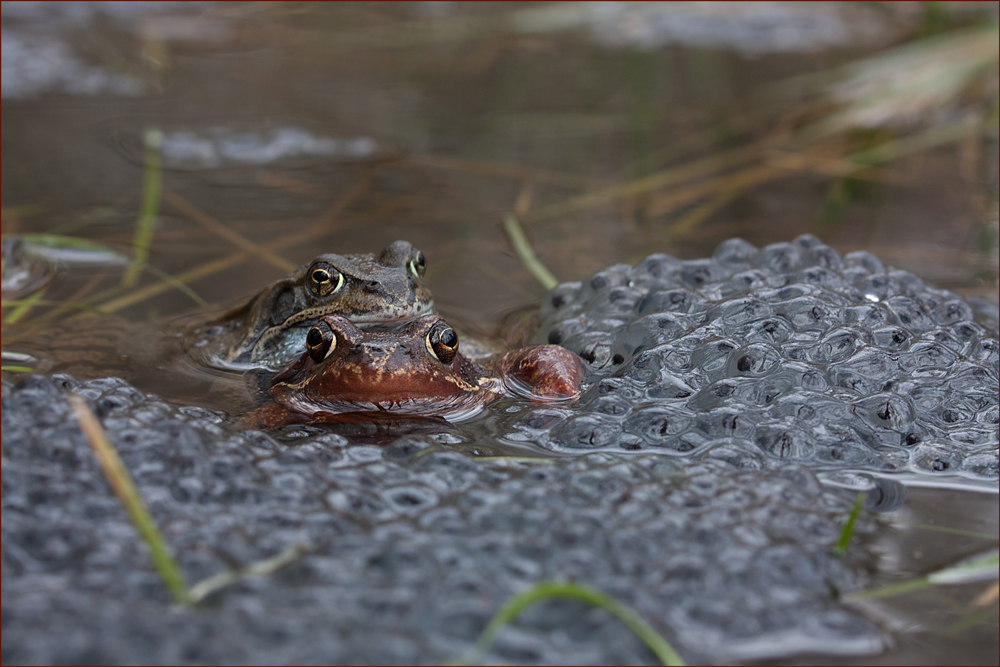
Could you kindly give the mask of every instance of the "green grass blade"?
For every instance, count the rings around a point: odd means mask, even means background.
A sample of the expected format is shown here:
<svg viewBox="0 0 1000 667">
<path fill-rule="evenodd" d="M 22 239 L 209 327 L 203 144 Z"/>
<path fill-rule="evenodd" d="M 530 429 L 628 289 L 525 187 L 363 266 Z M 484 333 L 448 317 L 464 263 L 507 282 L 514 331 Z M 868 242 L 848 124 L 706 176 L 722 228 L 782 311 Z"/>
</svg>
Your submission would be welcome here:
<svg viewBox="0 0 1000 667">
<path fill-rule="evenodd" d="M 29 364 L 33 364 L 38 362 L 38 359 L 28 354 L 4 350 L 0 350 L 0 359 L 6 362 Z"/>
<path fill-rule="evenodd" d="M 20 235 L 26 248 L 33 254 L 52 261 L 70 264 L 105 265 L 123 265 L 128 263 L 128 259 L 120 253 L 100 243 L 77 237 L 51 233 L 26 233 Z"/>
<path fill-rule="evenodd" d="M 849 513 L 847 521 L 842 529 L 837 543 L 834 549 L 834 553 L 841 558 L 846 554 L 850 541 L 854 533 L 857 519 L 863 506 L 864 498 L 864 493 L 859 493 L 856 498 L 852 507 Z"/>
<path fill-rule="evenodd" d="M 17 322 L 34 307 L 40 303 L 45 292 L 44 289 L 32 294 L 19 302 L 4 319 L 4 324 L 13 324 Z"/>
<path fill-rule="evenodd" d="M 458 664 L 466 664 L 480 660 L 487 652 L 503 628 L 511 622 L 525 609 L 539 602 L 550 599 L 564 598 L 575 599 L 606 610 L 621 621 L 654 652 L 662 664 L 670 666 L 681 666 L 685 664 L 673 648 L 650 626 L 632 610 L 608 595 L 582 584 L 565 582 L 545 581 L 537 584 L 510 599 L 495 615 L 484 630 L 470 659 Z"/>
<path fill-rule="evenodd" d="M 6 299 L 0 300 L 1 307 L 16 307 L 28 304 L 32 305 L 58 307 L 68 309 L 74 309 L 99 314 L 102 312 L 97 308 L 85 303 L 71 303 L 66 301 L 39 299 L 35 300 L 30 297 L 23 299 Z"/>
<path fill-rule="evenodd" d="M 916 529 L 981 539 L 997 541 L 997 535 L 975 531 L 966 530 L 934 525 L 896 521 L 891 524 L 896 527 Z"/>
<path fill-rule="evenodd" d="M 925 576 L 879 588 L 851 594 L 848 599 L 861 600 L 875 599 L 893 596 L 937 585 L 962 584 L 997 578 L 1000 571 L 1000 552 L 994 550 L 942 569 Z"/>
<path fill-rule="evenodd" d="M 935 585 L 948 584 L 957 584 L 998 578 L 1000 574 L 1000 552 L 993 550 L 987 553 L 968 559 L 954 565 L 930 574 L 927 578 L 930 583 Z"/>
<path fill-rule="evenodd" d="M 305 545 L 298 544 L 275 557 L 254 564 L 248 567 L 233 571 L 221 573 L 208 578 L 191 587 L 189 594 L 191 604 L 197 604 L 215 590 L 237 583 L 243 579 L 268 575 L 289 564 L 307 552 Z"/>
<path fill-rule="evenodd" d="M 69 394 L 68 398 L 82 429 L 90 444 L 113 491 L 126 510 L 132 522 L 149 548 L 153 562 L 165 586 L 175 601 L 180 604 L 187 604 L 191 601 L 183 574 L 171 555 L 164 539 L 137 490 L 131 477 L 96 417 L 81 397 L 75 394 Z"/>
<path fill-rule="evenodd" d="M 152 242 L 155 223 L 160 204 L 162 181 L 160 148 L 163 137 L 162 132 L 155 128 L 148 128 L 144 134 L 145 146 L 145 165 L 143 194 L 140 215 L 137 221 L 134 243 L 135 248 L 133 260 L 122 278 L 122 287 L 133 287 L 146 264 Z"/>
<path fill-rule="evenodd" d="M 538 260 L 517 219 L 514 215 L 508 214 L 504 220 L 504 226 L 517 254 L 525 265 L 547 290 L 553 288 L 559 284 L 558 279 Z"/>
<path fill-rule="evenodd" d="M 166 272 L 151 265 L 146 265 L 146 269 L 161 280 L 184 294 L 201 307 L 205 307 L 209 304 L 188 285 Z"/>
<path fill-rule="evenodd" d="M 931 585 L 926 576 L 915 579 L 906 581 L 879 588 L 853 593 L 846 597 L 849 600 L 869 600 L 898 595 L 929 587 Z"/>
</svg>

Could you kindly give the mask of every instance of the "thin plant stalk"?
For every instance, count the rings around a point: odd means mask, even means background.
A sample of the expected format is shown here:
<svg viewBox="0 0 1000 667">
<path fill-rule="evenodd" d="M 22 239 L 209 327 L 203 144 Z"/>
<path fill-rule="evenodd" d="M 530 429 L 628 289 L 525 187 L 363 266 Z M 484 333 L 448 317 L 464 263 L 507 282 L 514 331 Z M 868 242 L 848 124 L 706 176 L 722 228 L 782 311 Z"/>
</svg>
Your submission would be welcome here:
<svg viewBox="0 0 1000 667">
<path fill-rule="evenodd" d="M 42 304 L 45 290 L 43 289 L 23 299 L 17 300 L 7 300 L 3 302 L 5 306 L 9 305 L 14 307 L 4 319 L 4 324 L 13 324 L 17 322 L 34 307 Z"/>
<path fill-rule="evenodd" d="M 306 547 L 300 544 L 296 544 L 279 555 L 238 570 L 218 574 L 203 580 L 190 588 L 188 595 L 191 604 L 198 604 L 211 593 L 222 588 L 239 582 L 247 578 L 265 576 L 272 573 L 296 560 L 306 552 Z"/>
<path fill-rule="evenodd" d="M 864 493 L 859 493 L 856 498 L 849 513 L 848 518 L 841 532 L 837 543 L 834 549 L 834 553 L 839 557 L 843 558 L 846 554 L 849 545 L 854 533 L 858 517 L 863 506 L 864 498 Z"/>
<path fill-rule="evenodd" d="M 504 226 L 517 254 L 524 264 L 546 289 L 551 289 L 559 284 L 558 279 L 538 260 L 515 215 L 509 214 L 504 218 Z"/>
<path fill-rule="evenodd" d="M 68 398 L 83 431 L 113 491 L 126 510 L 132 522 L 149 548 L 154 565 L 172 598 L 179 604 L 189 604 L 191 599 L 184 576 L 170 552 L 163 537 L 138 492 L 131 477 L 99 422 L 82 397 L 71 393 Z"/>
<path fill-rule="evenodd" d="M 279 256 L 268 248 L 251 241 L 239 233 L 224 225 L 199 209 L 186 199 L 166 188 L 164 192 L 165 200 L 207 230 L 241 249 L 254 254 L 284 272 L 292 272 L 297 265 Z"/>
<path fill-rule="evenodd" d="M 543 581 L 510 599 L 493 617 L 482 634 L 473 653 L 465 664 L 479 660 L 484 656 L 503 628 L 511 622 L 525 609 L 539 602 L 551 599 L 566 598 L 575 599 L 606 610 L 621 621 L 652 650 L 662 664 L 670 666 L 681 666 L 686 665 L 681 657 L 659 634 L 631 609 L 609 596 L 597 590 L 581 584 L 569 582 Z"/>
<path fill-rule="evenodd" d="M 155 224 L 159 209 L 162 184 L 161 161 L 160 151 L 163 135 L 161 131 L 155 128 L 148 128 L 144 134 L 145 152 L 145 164 L 143 194 L 140 215 L 137 221 L 134 245 L 134 259 L 122 277 L 122 287 L 130 288 L 134 286 L 141 272 L 148 260 L 149 251 L 152 243 Z"/>
</svg>

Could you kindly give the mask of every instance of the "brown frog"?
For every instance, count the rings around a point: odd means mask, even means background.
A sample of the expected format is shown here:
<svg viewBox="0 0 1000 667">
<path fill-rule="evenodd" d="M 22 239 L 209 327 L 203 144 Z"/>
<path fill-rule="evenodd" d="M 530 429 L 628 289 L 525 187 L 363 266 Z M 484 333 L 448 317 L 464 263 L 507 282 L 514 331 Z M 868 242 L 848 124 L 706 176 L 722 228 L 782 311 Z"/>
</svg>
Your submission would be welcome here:
<svg viewBox="0 0 1000 667">
<path fill-rule="evenodd" d="M 264 384 L 271 402 L 246 415 L 239 425 L 244 428 L 268 429 L 293 423 L 346 421 L 355 418 L 403 415 L 439 416 L 453 422 L 469 418 L 489 402 L 511 393 L 542 402 L 570 402 L 579 399 L 583 364 L 573 352 L 555 345 L 536 346 L 511 351 L 484 367 L 459 354 L 459 337 L 441 316 L 427 314 L 398 331 L 363 331 L 342 316 L 326 315 L 308 331 L 305 341 L 306 352 L 287 368 L 274 375 Z"/>
<path fill-rule="evenodd" d="M 425 272 L 424 255 L 406 241 L 396 241 L 377 254 L 347 255 L 323 254 L 286 277 L 269 286 L 248 302 L 212 320 L 191 326 L 183 323 L 175 329 L 175 335 L 183 339 L 190 354 L 202 364 L 218 368 L 237 370 L 256 367 L 265 367 L 274 370 L 285 366 L 302 351 L 307 331 L 320 317 L 330 314 L 342 315 L 360 326 L 398 324 L 432 311 L 433 301 L 431 293 L 421 282 Z"/>
</svg>

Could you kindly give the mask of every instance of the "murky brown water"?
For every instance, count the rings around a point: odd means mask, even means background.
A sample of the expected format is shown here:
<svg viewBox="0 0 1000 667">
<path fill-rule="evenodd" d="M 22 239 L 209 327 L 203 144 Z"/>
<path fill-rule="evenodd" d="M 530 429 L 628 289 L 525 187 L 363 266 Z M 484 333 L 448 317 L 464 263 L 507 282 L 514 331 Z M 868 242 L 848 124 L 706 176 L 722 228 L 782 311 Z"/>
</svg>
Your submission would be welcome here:
<svg viewBox="0 0 1000 667">
<path fill-rule="evenodd" d="M 841 66 L 932 30 L 976 23 L 996 7 L 966 7 L 944 18 L 913 8 L 851 6 L 800 15 L 798 9 L 677 7 L 672 19 L 626 10 L 515 5 L 280 4 L 266 5 L 4 7 L 2 199 L 4 234 L 48 232 L 96 240 L 130 258 L 144 190 L 145 132 L 162 131 L 162 195 L 146 271 L 135 288 L 120 288 L 123 266 L 70 264 L 58 272 L 39 304 L 10 321 L 13 306 L 5 307 L 4 349 L 92 326 L 47 303 L 69 300 L 132 322 L 151 322 L 247 296 L 320 252 L 372 252 L 401 237 L 424 251 L 428 264 L 427 280 L 443 315 L 480 335 L 517 334 L 511 315 L 530 312 L 545 291 L 513 252 L 502 222 L 511 213 L 522 219 L 540 260 L 561 280 L 574 280 L 616 262 L 634 263 L 652 251 L 699 259 L 732 235 L 760 246 L 812 232 L 843 253 L 862 248 L 943 288 L 997 302 L 997 154 L 995 73 L 924 117 L 894 126 L 817 135 L 809 129 L 834 108 L 821 92 Z M 987 616 L 939 637 L 906 639 L 885 660 L 976 662 L 996 657 L 996 601 Z M 996 535 L 996 495 L 950 493 L 948 498 L 921 490 L 975 518 L 976 530 Z M 919 623 L 941 626 L 941 614 L 957 623 L 975 590 L 928 601 Z M 885 141 L 896 141 L 899 157 L 859 172 L 848 159 Z M 926 570 L 918 560 L 929 541 L 896 541 L 899 577 Z M 934 142 L 933 128 L 952 128 L 969 119 L 985 128 Z M 760 26 L 783 21 L 800 38 L 783 41 Z M 941 509 L 930 503 L 909 510 L 930 523 Z M 935 567 L 966 554 L 956 547 L 934 558 Z M 116 373 L 115 359 L 104 359 L 97 370 Z M 188 285 L 187 293 L 163 279 L 164 274 Z M 993 115 L 982 101 L 992 84 Z M 146 386 L 170 396 L 171 386 Z"/>
</svg>

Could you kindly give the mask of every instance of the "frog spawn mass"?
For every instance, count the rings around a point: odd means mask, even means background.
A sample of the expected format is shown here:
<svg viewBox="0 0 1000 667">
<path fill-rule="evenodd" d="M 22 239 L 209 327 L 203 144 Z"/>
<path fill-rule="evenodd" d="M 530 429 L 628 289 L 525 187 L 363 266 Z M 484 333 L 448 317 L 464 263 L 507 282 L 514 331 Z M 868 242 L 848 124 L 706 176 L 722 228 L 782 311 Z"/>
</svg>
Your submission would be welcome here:
<svg viewBox="0 0 1000 667">
<path fill-rule="evenodd" d="M 695 458 L 723 458 L 745 468 L 761 468 L 789 459 L 838 468 L 903 469 L 997 479 L 998 431 L 998 341 L 995 321 L 979 316 L 967 302 L 950 292 L 929 287 L 909 272 L 887 269 L 875 255 L 861 251 L 843 256 L 810 235 L 758 249 L 738 238 L 721 243 L 711 259 L 683 261 L 661 254 L 651 255 L 636 266 L 614 265 L 579 283 L 563 283 L 546 296 L 536 342 L 560 344 L 579 354 L 586 363 L 588 389 L 577 407 L 526 408 L 508 419 L 504 441 L 537 443 L 551 450 L 653 450 Z"/>
<path fill-rule="evenodd" d="M 806 468 L 791 465 L 778 472 L 740 471 L 719 460 L 683 466 L 663 455 L 592 454 L 549 461 L 477 460 L 442 447 L 428 436 L 407 435 L 385 447 L 353 446 L 321 425 L 305 427 L 293 447 L 259 431 L 231 432 L 218 413 L 195 407 L 178 408 L 112 377 L 84 382 L 60 375 L 2 383 L 3 547 L 4 663 L 127 664 L 171 663 L 378 664 L 444 663 L 468 654 L 491 617 L 511 596 L 547 578 L 582 582 L 615 597 L 653 625 L 690 663 L 764 660 L 807 650 L 822 654 L 867 654 L 882 651 L 886 638 L 876 623 L 839 603 L 835 595 L 864 589 L 877 562 L 870 547 L 878 524 L 867 512 L 860 517 L 846 559 L 832 552 L 854 497 L 823 487 Z M 283 570 L 218 590 L 198 608 L 174 606 L 80 431 L 65 392 L 80 395 L 101 420 L 190 583 L 274 556 L 299 543 L 307 552 Z M 503 632 L 484 663 L 555 664 L 646 664 L 656 658 L 610 614 L 566 600 L 540 604 Z"/>
</svg>

